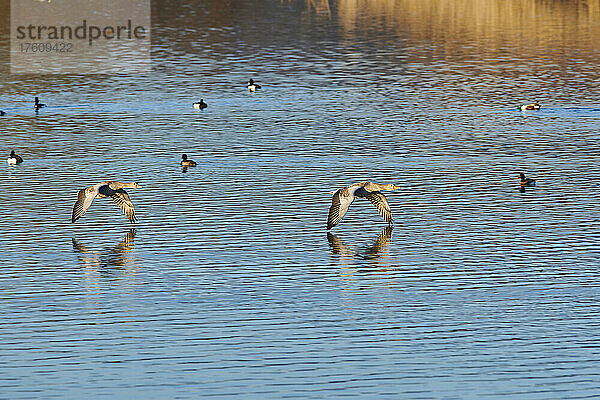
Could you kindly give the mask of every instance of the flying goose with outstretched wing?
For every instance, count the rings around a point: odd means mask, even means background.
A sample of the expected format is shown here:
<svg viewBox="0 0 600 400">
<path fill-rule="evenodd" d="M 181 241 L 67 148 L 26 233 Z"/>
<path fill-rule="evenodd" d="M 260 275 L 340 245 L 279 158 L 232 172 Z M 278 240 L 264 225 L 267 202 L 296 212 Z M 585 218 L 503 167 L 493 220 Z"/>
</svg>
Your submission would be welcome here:
<svg viewBox="0 0 600 400">
<path fill-rule="evenodd" d="M 332 203 L 329 210 L 327 225 L 327 230 L 331 229 L 339 223 L 345 215 L 351 203 L 358 197 L 363 197 L 369 200 L 377 209 L 380 214 L 388 224 L 393 225 L 393 220 L 391 210 L 385 196 L 380 192 L 383 190 L 392 191 L 400 188 L 393 184 L 378 184 L 366 181 L 362 181 L 338 190 L 333 194 Z"/>
<path fill-rule="evenodd" d="M 73 222 L 82 217 L 89 208 L 95 198 L 102 198 L 111 197 L 121 209 L 131 223 L 136 222 L 135 213 L 133 205 L 128 194 L 123 188 L 141 188 L 140 185 L 134 182 L 126 183 L 115 181 L 104 181 L 79 191 L 77 200 L 73 206 L 72 221 Z"/>
</svg>

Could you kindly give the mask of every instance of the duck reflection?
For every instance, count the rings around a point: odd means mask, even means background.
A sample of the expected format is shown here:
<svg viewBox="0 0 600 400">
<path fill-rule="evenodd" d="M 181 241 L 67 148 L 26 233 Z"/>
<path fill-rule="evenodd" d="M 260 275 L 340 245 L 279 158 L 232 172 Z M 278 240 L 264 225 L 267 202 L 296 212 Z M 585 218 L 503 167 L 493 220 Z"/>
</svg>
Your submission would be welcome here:
<svg viewBox="0 0 600 400">
<path fill-rule="evenodd" d="M 520 186 L 519 188 L 519 192 L 522 193 L 524 193 L 530 189 L 534 189 L 532 187 L 526 186 Z"/>
<path fill-rule="evenodd" d="M 133 249 L 136 230 L 131 227 L 119 244 L 115 246 L 108 247 L 100 251 L 91 250 L 86 246 L 72 237 L 73 250 L 81 254 L 79 258 L 86 268 L 110 268 L 115 267 L 119 268 L 133 265 L 135 260 L 131 253 Z"/>
<path fill-rule="evenodd" d="M 340 237 L 329 232 L 327 234 L 328 239 L 332 254 L 339 256 L 342 259 L 362 259 L 364 260 L 380 258 L 383 250 L 387 247 L 391 240 L 393 228 L 392 226 L 388 226 L 380 233 L 372 245 L 356 250 L 349 247 L 342 241 Z"/>
</svg>

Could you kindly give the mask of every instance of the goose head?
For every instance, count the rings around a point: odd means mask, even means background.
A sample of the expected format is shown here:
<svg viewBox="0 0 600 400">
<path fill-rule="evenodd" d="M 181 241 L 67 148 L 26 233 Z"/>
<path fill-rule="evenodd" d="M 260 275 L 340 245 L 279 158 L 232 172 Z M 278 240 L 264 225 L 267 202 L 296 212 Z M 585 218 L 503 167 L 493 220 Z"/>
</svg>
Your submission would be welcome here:
<svg viewBox="0 0 600 400">
<path fill-rule="evenodd" d="M 391 191 L 400 189 L 400 187 L 394 184 L 387 184 L 385 185 L 381 185 L 383 186 L 383 190 L 386 190 Z"/>
</svg>

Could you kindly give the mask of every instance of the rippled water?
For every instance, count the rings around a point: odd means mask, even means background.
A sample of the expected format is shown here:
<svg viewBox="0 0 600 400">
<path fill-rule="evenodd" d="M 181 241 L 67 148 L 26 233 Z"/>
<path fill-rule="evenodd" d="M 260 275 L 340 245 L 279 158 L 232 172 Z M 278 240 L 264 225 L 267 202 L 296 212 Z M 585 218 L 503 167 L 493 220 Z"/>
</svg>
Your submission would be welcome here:
<svg viewBox="0 0 600 400">
<path fill-rule="evenodd" d="M 7 155 L 13 147 L 26 160 L 21 166 L 1 168 L 0 190 L 3 195 L 0 241 L 3 250 L 0 301 L 0 397 L 12 398 L 251 398 L 487 398 L 568 399 L 597 397 L 600 379 L 599 310 L 600 93 L 597 84 L 600 7 L 598 2 L 486 1 L 310 1 L 153 3 L 153 73 L 130 76 L 24 76 L 3 74 L 0 78 L 0 146 Z M 328 234 L 325 227 L 332 190 L 363 180 L 398 183 L 403 189 L 387 195 L 396 223 L 390 230 L 366 200 L 356 200 L 342 223 Z M 139 221 L 133 229 L 111 200 L 96 200 L 85 216 L 72 225 L 69 218 L 78 189 L 106 179 L 138 182 L 144 188 L 129 190 Z M 519 192 L 519 171 L 537 179 L 537 186 Z M 542 105 L 540 112 L 516 112 L 517 104 L 538 100 Z M 178 163 L 184 151 L 199 164 L 183 173 Z M 36 115 L 31 108 L 34 94 L 50 106 Z M 243 85 L 252 76 L 264 87 L 253 95 Z M 210 106 L 201 112 L 190 107 L 201 96 Z"/>
</svg>

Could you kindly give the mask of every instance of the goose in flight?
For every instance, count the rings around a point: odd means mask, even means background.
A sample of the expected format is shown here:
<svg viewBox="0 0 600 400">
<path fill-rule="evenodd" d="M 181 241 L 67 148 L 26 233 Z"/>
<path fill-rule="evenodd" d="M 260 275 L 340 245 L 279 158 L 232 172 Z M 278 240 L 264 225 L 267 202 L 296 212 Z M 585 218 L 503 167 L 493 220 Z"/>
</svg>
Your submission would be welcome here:
<svg viewBox="0 0 600 400">
<path fill-rule="evenodd" d="M 393 191 L 401 188 L 393 184 L 378 184 L 366 181 L 363 181 L 338 190 L 333 194 L 332 203 L 329 210 L 327 225 L 327 230 L 331 229 L 339 223 L 346 213 L 350 205 L 356 197 L 363 197 L 368 199 L 377 209 L 386 222 L 392 225 L 393 221 L 392 214 L 388 203 L 385 197 L 381 192 L 382 190 Z"/>
<path fill-rule="evenodd" d="M 72 223 L 83 216 L 92 203 L 95 198 L 100 198 L 111 197 L 121 209 L 131 223 L 136 222 L 135 213 L 134 208 L 129 196 L 123 188 L 141 188 L 141 186 L 135 182 L 127 183 L 112 181 L 104 181 L 79 191 L 77 200 L 74 205 L 72 216 Z"/>
</svg>

